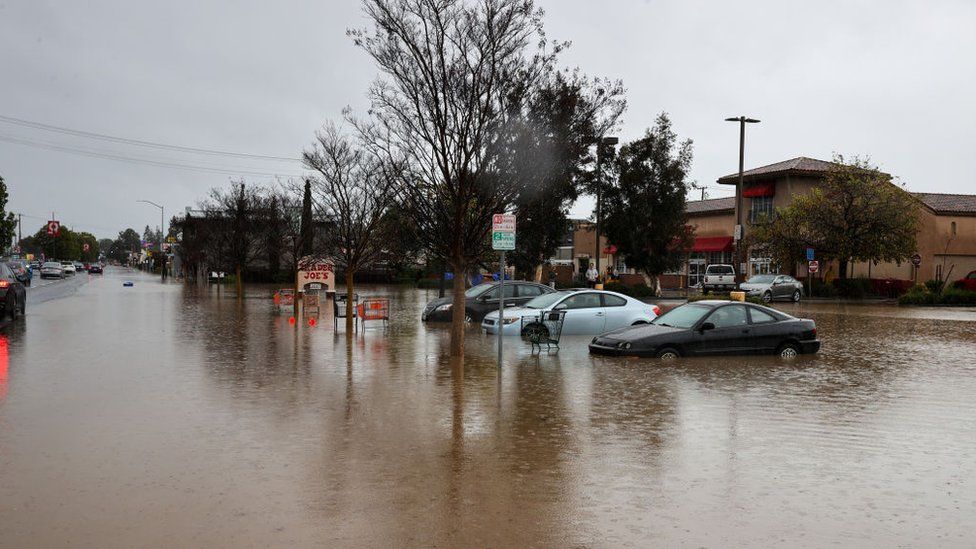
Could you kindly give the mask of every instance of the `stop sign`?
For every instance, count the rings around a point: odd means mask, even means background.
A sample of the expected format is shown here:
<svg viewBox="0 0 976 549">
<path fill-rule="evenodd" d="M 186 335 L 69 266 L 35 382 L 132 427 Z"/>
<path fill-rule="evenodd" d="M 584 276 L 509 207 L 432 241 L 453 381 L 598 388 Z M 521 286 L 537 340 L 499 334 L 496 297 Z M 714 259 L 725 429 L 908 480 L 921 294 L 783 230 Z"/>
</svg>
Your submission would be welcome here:
<svg viewBox="0 0 976 549">
<path fill-rule="evenodd" d="M 47 234 L 54 236 L 58 236 L 60 229 L 60 225 L 59 221 L 51 220 L 47 226 Z"/>
<path fill-rule="evenodd" d="M 88 251 L 90 250 L 90 246 L 88 243 L 84 243 L 83 246 L 83 251 L 87 252 Z"/>
<path fill-rule="evenodd" d="M 818 272 L 819 268 L 819 262 L 815 260 L 814 261 L 810 261 L 808 265 L 808 270 L 810 273 L 814 273 Z"/>
</svg>

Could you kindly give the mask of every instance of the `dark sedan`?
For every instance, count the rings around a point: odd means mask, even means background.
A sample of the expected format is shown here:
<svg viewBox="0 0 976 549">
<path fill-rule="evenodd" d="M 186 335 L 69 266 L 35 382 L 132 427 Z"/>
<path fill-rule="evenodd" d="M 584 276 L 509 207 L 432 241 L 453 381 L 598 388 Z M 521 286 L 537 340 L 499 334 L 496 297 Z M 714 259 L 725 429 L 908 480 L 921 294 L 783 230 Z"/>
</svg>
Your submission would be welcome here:
<svg viewBox="0 0 976 549">
<path fill-rule="evenodd" d="M 17 278 L 9 266 L 5 263 L 0 262 L 0 305 L 2 309 L 1 315 L 12 320 L 19 314 L 24 314 L 26 310 L 26 290 L 23 284 Z"/>
<path fill-rule="evenodd" d="M 480 322 L 488 312 L 499 309 L 499 282 L 491 282 L 472 287 L 465 292 L 465 319 L 469 322 Z M 504 287 L 505 307 L 514 307 L 523 305 L 530 300 L 541 295 L 556 291 L 551 287 L 533 282 L 521 281 L 506 281 Z M 425 307 L 422 313 L 422 321 L 448 321 L 452 320 L 453 296 L 447 296 L 430 301 Z"/>
<path fill-rule="evenodd" d="M 88 272 L 91 274 L 101 274 L 103 273 L 103 269 L 101 265 L 97 263 L 91 263 L 88 268 Z"/>
<path fill-rule="evenodd" d="M 680 306 L 658 317 L 650 324 L 624 328 L 603 334 L 593 339 L 589 347 L 591 353 L 608 355 L 650 357 L 672 359 L 684 356 L 700 356 L 754 354 L 776 354 L 785 358 L 792 358 L 800 354 L 817 353 L 820 346 L 814 321 L 795 318 L 774 309 L 749 303 L 722 301 L 700 301 Z"/>
<path fill-rule="evenodd" d="M 25 261 L 13 260 L 15 261 L 9 261 L 7 264 L 13 272 L 18 281 L 19 281 L 26 286 L 30 286 L 32 281 L 33 273 L 30 264 Z"/>
</svg>

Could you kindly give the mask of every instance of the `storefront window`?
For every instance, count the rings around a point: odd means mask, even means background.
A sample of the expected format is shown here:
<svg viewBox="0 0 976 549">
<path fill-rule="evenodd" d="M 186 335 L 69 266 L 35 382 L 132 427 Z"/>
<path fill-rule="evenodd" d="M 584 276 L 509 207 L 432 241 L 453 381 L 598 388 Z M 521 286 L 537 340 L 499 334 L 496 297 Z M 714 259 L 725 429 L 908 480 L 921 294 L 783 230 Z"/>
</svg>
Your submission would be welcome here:
<svg viewBox="0 0 976 549">
<path fill-rule="evenodd" d="M 778 271 L 778 266 L 774 264 L 772 259 L 767 257 L 750 257 L 750 265 L 749 276 L 764 274 L 776 274 Z"/>
</svg>

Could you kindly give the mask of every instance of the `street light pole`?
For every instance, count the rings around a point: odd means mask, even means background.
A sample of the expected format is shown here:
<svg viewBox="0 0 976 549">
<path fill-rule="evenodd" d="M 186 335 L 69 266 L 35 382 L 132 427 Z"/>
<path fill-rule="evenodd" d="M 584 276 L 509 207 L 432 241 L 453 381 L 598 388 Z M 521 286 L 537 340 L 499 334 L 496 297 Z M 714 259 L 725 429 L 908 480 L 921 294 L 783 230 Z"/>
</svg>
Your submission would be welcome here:
<svg viewBox="0 0 976 549">
<path fill-rule="evenodd" d="M 596 185 L 597 196 L 595 238 L 595 266 L 597 273 L 597 280 L 600 280 L 600 238 L 601 232 L 600 228 L 602 217 L 602 149 L 603 145 L 615 146 L 619 141 L 618 137 L 601 137 L 596 139 L 597 152 L 596 171 L 597 178 Z"/>
<path fill-rule="evenodd" d="M 137 200 L 137 202 L 146 203 L 156 207 L 160 209 L 161 221 L 160 225 L 159 246 L 159 253 L 162 257 L 163 251 L 163 244 L 164 222 L 164 207 L 151 201 L 145 200 Z M 165 281 L 165 266 L 163 262 L 161 262 L 161 279 Z"/>
<path fill-rule="evenodd" d="M 741 242 L 744 236 L 744 232 L 742 220 L 742 197 L 744 166 L 745 123 L 759 123 L 760 120 L 743 116 L 726 118 L 725 120 L 731 122 L 738 122 L 740 126 L 739 153 L 739 168 L 738 177 L 735 194 L 735 209 L 736 227 L 734 228 L 735 246 L 735 256 L 734 265 L 738 281 L 746 279 L 742 268 L 742 247 Z"/>
</svg>

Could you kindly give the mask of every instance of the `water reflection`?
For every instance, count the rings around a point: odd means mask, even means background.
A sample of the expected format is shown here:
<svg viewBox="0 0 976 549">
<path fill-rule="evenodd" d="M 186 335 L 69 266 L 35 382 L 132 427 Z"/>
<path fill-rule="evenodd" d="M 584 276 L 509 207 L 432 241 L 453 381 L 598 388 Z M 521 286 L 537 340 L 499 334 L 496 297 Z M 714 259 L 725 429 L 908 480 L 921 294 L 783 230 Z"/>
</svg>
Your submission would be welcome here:
<svg viewBox="0 0 976 549">
<path fill-rule="evenodd" d="M 585 338 L 565 337 L 559 353 L 535 355 L 516 339 L 505 345 L 504 368 L 496 368 L 495 338 L 470 328 L 464 365 L 448 359 L 448 327 L 418 323 L 421 308 L 435 293 L 395 287 L 364 287 L 360 294 L 391 298 L 394 313 L 389 329 L 333 330 L 330 306 L 315 327 L 272 310 L 269 287 L 250 287 L 244 299 L 212 288 L 150 285 L 142 280 L 127 294 L 113 284 L 85 287 L 76 297 L 37 306 L 19 332 L 0 336 L 0 448 L 0 507 L 10 510 L 0 522 L 0 538 L 13 545 L 109 544 L 146 545 L 166 535 L 180 545 L 474 546 L 681 546 L 966 545 L 976 494 L 976 312 L 950 311 L 945 318 L 889 307 L 782 306 L 786 311 L 815 318 L 825 343 L 822 354 L 786 362 L 775 357 L 681 360 L 674 363 L 588 356 Z M 167 516 L 166 525 L 144 517 Z"/>
</svg>

